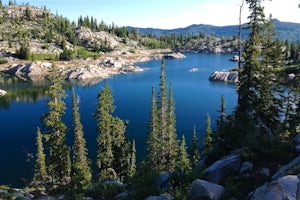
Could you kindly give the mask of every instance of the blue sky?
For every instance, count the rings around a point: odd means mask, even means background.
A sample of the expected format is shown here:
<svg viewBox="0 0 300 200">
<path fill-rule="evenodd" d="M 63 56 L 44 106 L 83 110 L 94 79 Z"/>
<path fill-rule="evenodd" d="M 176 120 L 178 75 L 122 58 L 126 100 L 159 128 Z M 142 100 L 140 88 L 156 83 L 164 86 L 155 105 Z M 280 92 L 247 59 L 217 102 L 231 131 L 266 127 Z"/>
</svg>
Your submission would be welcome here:
<svg viewBox="0 0 300 200">
<path fill-rule="evenodd" d="M 185 27 L 194 24 L 210 24 L 219 26 L 226 25 L 234 25 L 238 24 L 239 8 L 242 0 L 16 0 L 17 4 L 28 3 L 42 8 L 44 5 L 54 13 L 62 14 L 63 16 L 76 21 L 79 16 L 92 16 L 109 24 L 113 22 L 117 25 L 122 26 L 148 27 L 169 29 Z M 264 2 L 265 12 L 268 16 L 271 12 L 273 17 L 283 21 L 296 22 L 300 22 L 300 10 L 298 7 L 299 0 L 273 0 Z M 242 23 L 247 22 L 248 10 L 247 4 L 243 9 L 243 14 Z M 2 0 L 4 5 L 8 5 L 8 0 Z"/>
</svg>

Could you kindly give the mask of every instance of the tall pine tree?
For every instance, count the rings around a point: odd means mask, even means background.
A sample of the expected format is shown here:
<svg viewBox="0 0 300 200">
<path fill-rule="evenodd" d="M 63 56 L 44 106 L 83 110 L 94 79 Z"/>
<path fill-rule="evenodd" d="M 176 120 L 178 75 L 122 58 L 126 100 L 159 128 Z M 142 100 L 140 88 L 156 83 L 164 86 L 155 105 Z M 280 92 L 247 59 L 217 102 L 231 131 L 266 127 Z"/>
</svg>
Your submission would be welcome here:
<svg viewBox="0 0 300 200">
<path fill-rule="evenodd" d="M 152 93 L 151 108 L 149 126 L 148 124 L 149 131 L 147 139 L 147 162 L 151 165 L 154 170 L 159 170 L 159 164 L 160 158 L 159 151 L 158 146 L 159 148 L 159 134 L 158 129 L 159 123 L 158 119 L 157 106 L 157 102 L 155 96 L 155 90 L 153 86 L 152 89 Z"/>
<path fill-rule="evenodd" d="M 191 167 L 191 166 L 188 153 L 187 152 L 187 148 L 185 138 L 183 134 L 182 137 L 181 143 L 178 150 L 177 167 L 180 173 L 185 173 L 192 168 Z"/>
<path fill-rule="evenodd" d="M 168 98 L 167 91 L 166 78 L 166 74 L 165 70 L 166 70 L 164 59 L 162 59 L 161 66 L 160 79 L 160 83 L 159 85 L 160 89 L 158 93 L 158 107 L 157 105 L 159 122 L 158 130 L 160 139 L 160 145 L 157 147 L 159 148 L 161 157 L 160 158 L 160 170 L 164 171 L 168 171 L 167 166 L 168 149 L 166 147 L 166 140 L 168 127 L 168 101 L 167 96 Z"/>
<path fill-rule="evenodd" d="M 159 90 L 158 94 L 158 98 L 156 101 L 154 88 L 152 88 L 152 99 L 150 117 L 148 138 L 147 141 L 147 148 L 148 154 L 147 159 L 150 165 L 156 170 L 160 172 L 166 171 L 171 172 L 175 170 L 176 165 L 176 161 L 178 146 L 176 131 L 175 102 L 173 96 L 172 84 L 170 84 L 169 93 L 166 84 L 166 76 L 164 59 L 162 59 L 161 68 Z"/>
<path fill-rule="evenodd" d="M 62 99 L 65 97 L 65 93 L 62 87 L 63 78 L 59 76 L 57 68 L 53 65 L 50 78 L 51 84 L 49 89 L 46 93 L 50 96 L 47 104 L 49 111 L 41 117 L 45 127 L 45 131 L 46 142 L 49 152 L 49 156 L 47 162 L 48 170 L 48 174 L 51 179 L 52 185 L 55 189 L 57 187 L 61 189 L 70 182 L 70 172 L 71 168 L 70 153 L 70 148 L 66 144 L 66 132 L 67 128 L 63 121 L 62 122 L 62 117 L 65 113 L 66 108 L 64 103 Z"/>
<path fill-rule="evenodd" d="M 204 156 L 208 156 L 213 150 L 213 139 L 211 125 L 211 119 L 209 114 L 207 113 L 206 129 L 203 143 L 204 148 L 203 153 Z"/>
<path fill-rule="evenodd" d="M 198 141 L 196 126 L 194 126 L 192 140 L 191 156 L 191 162 L 192 166 L 194 166 L 199 162 L 200 158 L 199 146 Z"/>
<path fill-rule="evenodd" d="M 93 114 L 97 122 L 97 130 L 98 134 L 97 141 L 98 147 L 97 158 L 97 162 L 99 177 L 102 181 L 109 180 L 114 180 L 119 179 L 123 180 L 128 174 L 128 158 L 130 150 L 130 146 L 127 138 L 125 134 L 126 125 L 120 118 L 112 116 L 115 109 L 113 95 L 110 87 L 107 82 L 99 93 L 97 97 L 98 101 L 96 107 L 96 112 Z"/>
<path fill-rule="evenodd" d="M 169 92 L 168 105 L 168 109 L 167 114 L 168 112 L 167 121 L 167 126 L 166 143 L 165 145 L 167 153 L 166 156 L 167 165 L 166 168 L 167 171 L 174 171 L 176 165 L 177 151 L 178 144 L 176 130 L 176 124 L 175 107 L 175 103 L 173 95 L 173 90 L 172 85 L 170 82 Z"/>
<path fill-rule="evenodd" d="M 72 188 L 76 191 L 82 191 L 91 185 L 92 174 L 89 161 L 88 158 L 88 151 L 86 147 L 86 142 L 84 138 L 83 126 L 82 125 L 80 120 L 80 116 L 78 104 L 74 89 L 73 87 L 72 89 L 72 101 L 73 119 L 74 137 L 73 150 L 73 154 L 71 172 L 71 182 Z"/>
<path fill-rule="evenodd" d="M 33 179 L 31 184 L 36 187 L 40 186 L 44 186 L 46 182 L 47 177 L 46 166 L 46 156 L 44 152 L 43 139 L 43 134 L 42 136 L 39 126 L 37 129 L 36 145 L 37 147 L 36 159 L 35 168 Z"/>
</svg>

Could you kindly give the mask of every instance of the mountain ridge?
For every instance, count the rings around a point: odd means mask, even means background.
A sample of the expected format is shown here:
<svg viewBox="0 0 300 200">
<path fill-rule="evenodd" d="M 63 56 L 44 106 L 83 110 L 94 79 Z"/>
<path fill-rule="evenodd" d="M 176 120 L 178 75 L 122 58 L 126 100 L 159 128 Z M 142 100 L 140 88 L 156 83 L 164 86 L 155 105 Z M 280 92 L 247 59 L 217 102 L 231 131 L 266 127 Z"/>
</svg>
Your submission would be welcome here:
<svg viewBox="0 0 300 200">
<path fill-rule="evenodd" d="M 218 26 L 206 24 L 193 24 L 183 28 L 168 29 L 152 28 L 141 28 L 137 27 L 127 26 L 127 29 L 130 30 L 135 29 L 138 33 L 145 34 L 150 34 L 158 36 L 158 37 L 165 34 L 175 33 L 179 35 L 181 34 L 185 35 L 189 35 L 193 36 L 201 33 L 208 34 L 212 34 L 218 37 L 232 37 L 237 35 L 239 25 L 234 25 Z M 279 21 L 278 19 L 273 19 L 274 27 L 277 32 L 277 38 L 284 41 L 285 40 L 293 41 L 299 43 L 300 41 L 299 32 L 300 34 L 300 23 L 290 22 Z M 243 30 L 242 28 L 241 35 L 242 39 L 244 39 L 248 36 L 248 32 L 245 28 L 247 27 L 247 23 L 242 24 Z"/>
</svg>

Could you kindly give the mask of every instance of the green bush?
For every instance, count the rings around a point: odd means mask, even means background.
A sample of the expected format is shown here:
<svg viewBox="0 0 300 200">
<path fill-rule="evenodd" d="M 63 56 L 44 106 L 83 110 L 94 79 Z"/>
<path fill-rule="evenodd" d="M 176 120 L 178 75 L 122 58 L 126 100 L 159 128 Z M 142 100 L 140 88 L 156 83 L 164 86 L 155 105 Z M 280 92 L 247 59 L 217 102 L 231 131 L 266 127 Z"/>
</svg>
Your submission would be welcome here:
<svg viewBox="0 0 300 200">
<path fill-rule="evenodd" d="M 0 64 L 4 64 L 8 63 L 8 60 L 4 59 L 0 59 Z"/>
</svg>

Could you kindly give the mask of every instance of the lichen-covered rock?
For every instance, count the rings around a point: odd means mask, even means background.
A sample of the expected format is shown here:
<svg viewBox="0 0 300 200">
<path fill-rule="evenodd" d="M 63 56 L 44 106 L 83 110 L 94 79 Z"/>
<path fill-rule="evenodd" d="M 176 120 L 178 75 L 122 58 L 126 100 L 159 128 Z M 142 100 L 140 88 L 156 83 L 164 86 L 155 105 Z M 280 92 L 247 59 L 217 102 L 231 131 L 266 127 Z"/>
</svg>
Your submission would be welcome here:
<svg viewBox="0 0 300 200">
<path fill-rule="evenodd" d="M 296 200 L 296 194 L 300 191 L 296 191 L 298 190 L 299 180 L 298 176 L 294 175 L 289 175 L 278 179 L 278 180 L 270 182 L 265 183 L 264 185 L 256 189 L 253 193 L 249 194 L 250 200 Z"/>
<path fill-rule="evenodd" d="M 190 198 L 193 200 L 202 199 L 200 198 L 208 197 L 213 200 L 217 200 L 225 193 L 225 189 L 223 186 L 209 182 L 204 180 L 198 179 L 197 179 L 191 184 L 190 191 Z"/>
</svg>

